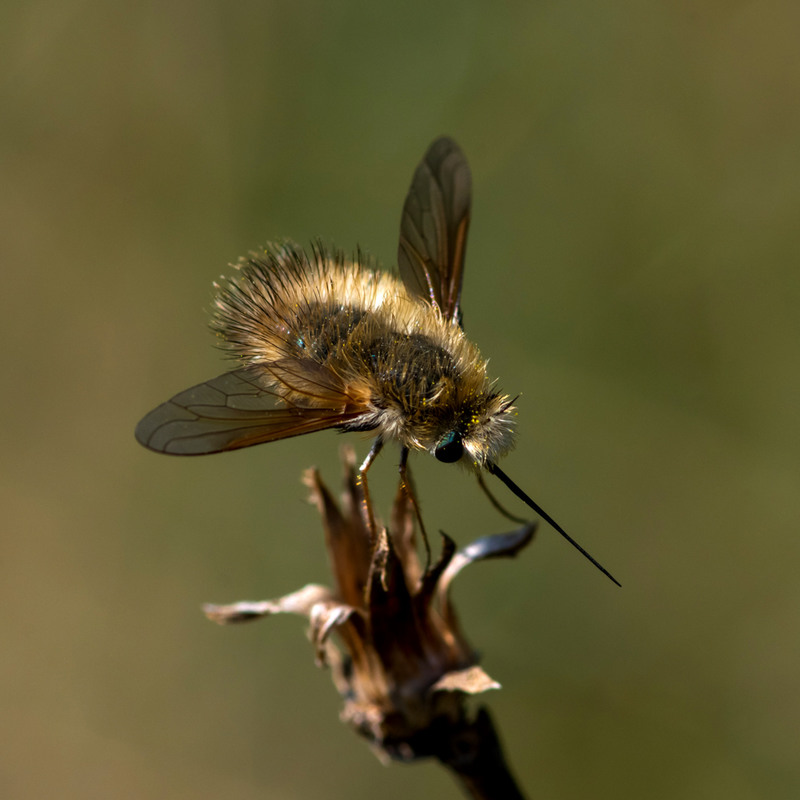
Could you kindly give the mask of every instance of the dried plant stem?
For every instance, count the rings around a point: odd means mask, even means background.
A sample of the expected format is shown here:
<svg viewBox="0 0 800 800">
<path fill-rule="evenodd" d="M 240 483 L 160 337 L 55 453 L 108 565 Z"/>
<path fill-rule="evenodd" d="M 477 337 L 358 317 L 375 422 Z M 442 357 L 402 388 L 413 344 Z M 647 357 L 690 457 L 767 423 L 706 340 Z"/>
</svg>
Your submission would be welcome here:
<svg viewBox="0 0 800 800">
<path fill-rule="evenodd" d="M 442 764 L 450 769 L 468 796 L 477 800 L 524 800 L 524 796 L 507 764 L 497 732 L 488 710 L 484 707 L 479 710 L 474 721 L 462 720 L 460 724 L 453 726 L 437 743 L 434 754 Z"/>
<path fill-rule="evenodd" d="M 366 482 L 360 479 L 366 469 L 357 470 L 353 451 L 344 451 L 345 490 L 340 507 L 315 469 L 305 472 L 305 481 L 320 512 L 335 579 L 333 590 L 314 583 L 274 600 L 204 606 L 207 617 L 220 624 L 238 623 L 285 613 L 306 617 L 317 663 L 330 669 L 335 685 L 344 700 L 340 718 L 367 740 L 382 763 L 434 758 L 451 771 L 468 797 L 478 800 L 523 800 L 523 796 L 506 762 L 495 726 L 486 707 L 470 712 L 471 697 L 501 688 L 478 664 L 478 656 L 464 638 L 450 595 L 451 582 L 469 565 L 489 560 L 515 557 L 532 541 L 537 525 L 529 522 L 513 532 L 485 535 L 457 551 L 455 542 L 442 532 L 441 550 L 434 564 L 429 549 L 424 567 L 417 552 L 415 530 L 418 514 L 408 473 L 403 475 L 391 512 L 392 535 L 373 514 L 365 514 Z"/>
</svg>

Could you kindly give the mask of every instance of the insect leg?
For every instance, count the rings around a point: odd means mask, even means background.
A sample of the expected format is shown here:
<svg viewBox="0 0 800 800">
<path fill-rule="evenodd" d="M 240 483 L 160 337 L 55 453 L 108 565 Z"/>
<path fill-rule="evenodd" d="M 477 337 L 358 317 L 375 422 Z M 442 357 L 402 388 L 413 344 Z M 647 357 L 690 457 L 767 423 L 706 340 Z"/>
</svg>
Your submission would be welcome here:
<svg viewBox="0 0 800 800">
<path fill-rule="evenodd" d="M 528 524 L 529 520 L 516 516 L 507 511 L 491 492 L 488 486 L 485 482 L 480 471 L 477 471 L 477 479 L 480 487 L 497 511 L 510 520 L 522 524 Z"/>
<path fill-rule="evenodd" d="M 429 541 L 421 515 L 408 463 L 409 448 L 402 447 L 399 468 L 401 479 L 401 483 L 405 492 L 411 503 L 419 526 L 422 539 L 424 543 L 426 554 L 426 563 L 425 572 L 429 571 L 432 560 L 432 555 Z"/>
<path fill-rule="evenodd" d="M 366 473 L 375 459 L 382 449 L 384 442 L 382 437 L 378 436 L 374 441 L 372 447 L 359 468 L 356 480 L 361 489 L 362 495 L 362 515 L 366 526 L 374 540 L 376 535 L 374 514 L 370 497 Z"/>
</svg>

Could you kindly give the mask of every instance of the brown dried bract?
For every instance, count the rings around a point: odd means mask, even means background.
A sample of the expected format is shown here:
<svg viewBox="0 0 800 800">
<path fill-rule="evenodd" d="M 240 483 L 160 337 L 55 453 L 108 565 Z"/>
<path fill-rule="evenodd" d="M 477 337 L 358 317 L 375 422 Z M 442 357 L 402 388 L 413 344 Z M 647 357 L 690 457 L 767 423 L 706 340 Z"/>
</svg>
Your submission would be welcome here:
<svg viewBox="0 0 800 800">
<path fill-rule="evenodd" d="M 457 552 L 453 540 L 442 533 L 442 549 L 438 561 L 424 569 L 417 553 L 413 506 L 406 488 L 401 482 L 391 511 L 391 532 L 378 523 L 376 536 L 371 535 L 360 510 L 363 498 L 351 447 L 343 450 L 345 488 L 339 505 L 313 468 L 303 476 L 322 518 L 335 581 L 334 590 L 312 584 L 277 600 L 204 607 L 207 617 L 221 624 L 240 622 L 278 613 L 294 613 L 307 617 L 318 663 L 329 667 L 344 704 L 341 717 L 372 743 L 379 757 L 405 760 L 434 755 L 442 758 L 441 748 L 451 732 L 466 724 L 465 697 L 500 687 L 479 667 L 477 656 L 463 635 L 448 593 L 452 580 L 466 565 L 488 558 L 514 556 L 531 541 L 537 524 L 529 523 L 514 532 L 483 537 Z"/>
</svg>

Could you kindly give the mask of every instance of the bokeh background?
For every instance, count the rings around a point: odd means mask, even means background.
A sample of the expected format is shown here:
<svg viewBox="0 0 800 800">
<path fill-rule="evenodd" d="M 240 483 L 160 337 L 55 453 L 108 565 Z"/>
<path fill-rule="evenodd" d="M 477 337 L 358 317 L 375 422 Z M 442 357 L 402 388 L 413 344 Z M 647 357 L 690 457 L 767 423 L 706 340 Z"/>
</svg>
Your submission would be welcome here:
<svg viewBox="0 0 800 800">
<path fill-rule="evenodd" d="M 341 438 L 330 433 L 203 459 L 170 459 L 146 452 L 132 438 L 136 420 L 170 395 L 227 368 L 206 329 L 212 280 L 249 249 L 272 239 L 321 237 L 349 250 L 360 243 L 389 267 L 395 260 L 400 209 L 413 169 L 432 138 L 444 132 L 458 139 L 473 166 L 474 200 L 464 299 L 467 326 L 509 393 L 520 393 L 519 445 L 503 467 L 624 583 L 619 591 L 547 528 L 518 561 L 477 566 L 461 578 L 455 593 L 467 632 L 503 689 L 488 696 L 519 779 L 533 797 L 751 800 L 800 797 L 800 462 L 800 279 L 800 109 L 799 4 L 790 0 L 691 2 L 552 0 L 537 3 L 419 2 L 97 2 L 93 0 L 7 0 L 0 11 L 0 149 L 2 385 L 0 624 L 0 795 L 9 798 L 262 798 L 459 797 L 459 790 L 436 764 L 384 767 L 337 718 L 339 702 L 326 673 L 314 667 L 302 620 L 286 617 L 226 630 L 205 621 L 199 604 L 271 597 L 328 577 L 321 530 L 300 483 L 301 470 L 315 463 L 335 487 Z M 418 456 L 413 463 L 430 529 L 444 529 L 461 542 L 507 527 L 460 471 Z M 389 451 L 373 470 L 379 505 L 388 506 L 397 455 Z"/>
</svg>

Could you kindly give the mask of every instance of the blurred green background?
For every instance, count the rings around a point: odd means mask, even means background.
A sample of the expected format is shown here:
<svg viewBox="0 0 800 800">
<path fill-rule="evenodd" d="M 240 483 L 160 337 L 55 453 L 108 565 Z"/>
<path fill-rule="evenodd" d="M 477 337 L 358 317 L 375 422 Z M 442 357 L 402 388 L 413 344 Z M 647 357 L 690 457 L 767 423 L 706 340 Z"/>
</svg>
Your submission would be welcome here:
<svg viewBox="0 0 800 800">
<path fill-rule="evenodd" d="M 170 459 L 143 450 L 132 437 L 138 418 L 174 393 L 227 368 L 206 329 L 212 281 L 245 251 L 272 239 L 322 237 L 349 250 L 360 243 L 389 267 L 395 262 L 400 210 L 414 167 L 433 137 L 448 132 L 463 146 L 474 172 L 474 205 L 463 300 L 467 326 L 509 394 L 520 393 L 519 446 L 502 466 L 624 583 L 617 589 L 547 528 L 517 562 L 482 564 L 461 577 L 454 593 L 468 634 L 503 690 L 488 696 L 517 774 L 532 798 L 795 798 L 800 795 L 797 731 L 800 714 L 800 346 L 800 67 L 797 2 L 551 2 L 527 3 L 191 2 L 130 4 L 69 0 L 7 1 L 0 10 L 3 402 L 0 706 L 0 796 L 11 798 L 262 798 L 459 797 L 457 786 L 434 764 L 384 767 L 337 718 L 339 702 L 327 674 L 314 667 L 302 620 L 287 617 L 226 630 L 205 621 L 199 604 L 274 597 L 311 581 L 328 582 L 320 525 L 300 483 L 301 470 L 314 463 L 336 488 L 340 437 L 327 433 L 210 458 Z M 417 456 L 413 463 L 430 529 L 443 528 L 461 542 L 507 527 L 459 470 Z M 379 506 L 388 506 L 397 454 L 391 449 L 373 469 Z M 350 436 L 362 455 L 369 441 Z"/>
</svg>

